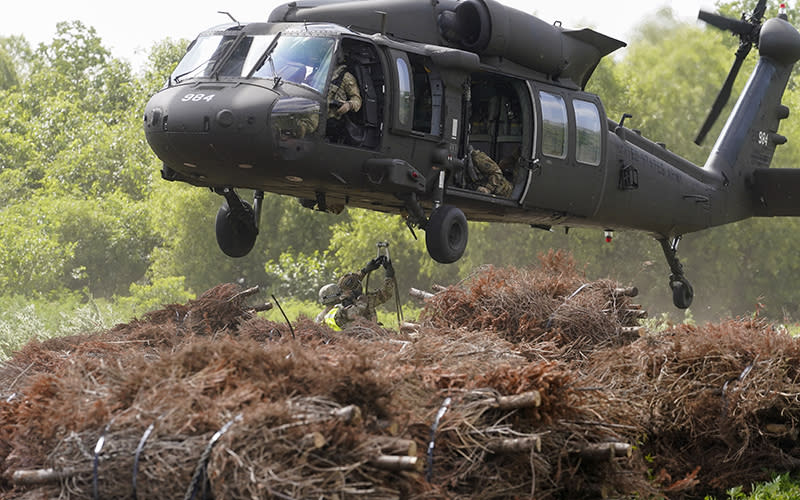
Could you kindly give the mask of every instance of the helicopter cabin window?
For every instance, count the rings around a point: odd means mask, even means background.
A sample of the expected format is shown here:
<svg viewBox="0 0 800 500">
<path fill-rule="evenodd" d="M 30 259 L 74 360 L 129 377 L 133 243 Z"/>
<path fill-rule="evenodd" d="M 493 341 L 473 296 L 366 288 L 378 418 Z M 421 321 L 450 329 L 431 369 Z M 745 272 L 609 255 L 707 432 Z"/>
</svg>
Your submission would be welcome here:
<svg viewBox="0 0 800 500">
<path fill-rule="evenodd" d="M 413 99 L 410 72 L 408 65 L 404 59 L 397 58 L 397 65 L 399 93 L 397 116 L 400 125 L 405 126 L 409 126 L 412 114 Z"/>
<path fill-rule="evenodd" d="M 568 123 L 566 105 L 564 100 L 561 96 L 547 92 L 541 90 L 540 95 L 540 99 L 542 110 L 542 153 L 547 156 L 562 159 L 566 157 L 567 149 L 567 127 Z"/>
<path fill-rule="evenodd" d="M 576 157 L 577 161 L 585 164 L 596 166 L 600 164 L 601 160 L 601 125 L 600 114 L 596 105 L 590 102 L 579 100 L 574 100 L 573 105 L 576 121 L 577 140 L 576 147 Z"/>
<path fill-rule="evenodd" d="M 438 75 L 432 71 L 433 66 L 427 59 L 410 53 L 408 57 L 412 67 L 413 76 L 414 106 L 412 130 L 426 134 L 441 135 L 441 116 L 443 93 L 443 85 Z"/>
</svg>

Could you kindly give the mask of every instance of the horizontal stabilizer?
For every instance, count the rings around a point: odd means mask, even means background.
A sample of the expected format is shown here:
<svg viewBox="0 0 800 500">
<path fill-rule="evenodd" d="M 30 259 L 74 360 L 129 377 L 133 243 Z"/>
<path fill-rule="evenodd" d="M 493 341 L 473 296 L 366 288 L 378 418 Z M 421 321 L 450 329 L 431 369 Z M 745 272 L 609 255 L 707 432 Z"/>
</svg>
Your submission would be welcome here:
<svg viewBox="0 0 800 500">
<path fill-rule="evenodd" d="M 764 217 L 785 216 L 800 216 L 800 168 L 773 168 L 769 169 L 756 169 L 753 173 L 753 188 L 756 204 L 755 215 Z"/>
</svg>

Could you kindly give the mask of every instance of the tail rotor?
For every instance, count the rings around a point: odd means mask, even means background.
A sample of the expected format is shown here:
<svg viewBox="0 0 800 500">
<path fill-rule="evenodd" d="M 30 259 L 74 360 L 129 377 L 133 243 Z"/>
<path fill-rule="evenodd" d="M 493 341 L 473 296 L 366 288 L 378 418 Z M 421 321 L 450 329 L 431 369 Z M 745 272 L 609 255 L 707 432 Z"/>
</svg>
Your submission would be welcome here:
<svg viewBox="0 0 800 500">
<path fill-rule="evenodd" d="M 743 14 L 741 20 L 730 19 L 720 15 L 700 10 L 699 19 L 719 29 L 731 32 L 739 37 L 740 41 L 733 65 L 703 125 L 694 142 L 699 145 L 703 142 L 706 136 L 715 123 L 730 98 L 733 86 L 743 63 L 750 51 L 753 45 L 758 45 L 762 22 L 766 9 L 766 0 L 760 0 L 751 14 Z"/>
</svg>

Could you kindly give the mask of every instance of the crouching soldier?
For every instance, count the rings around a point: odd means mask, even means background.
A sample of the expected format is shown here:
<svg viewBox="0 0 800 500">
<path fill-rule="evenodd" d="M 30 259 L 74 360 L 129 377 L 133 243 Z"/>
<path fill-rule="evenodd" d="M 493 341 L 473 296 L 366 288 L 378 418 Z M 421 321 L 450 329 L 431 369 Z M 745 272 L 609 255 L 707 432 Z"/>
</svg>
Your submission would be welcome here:
<svg viewBox="0 0 800 500">
<path fill-rule="evenodd" d="M 356 273 L 349 273 L 341 277 L 337 283 L 325 285 L 320 289 L 319 296 L 320 302 L 327 307 L 316 317 L 316 322 L 325 324 L 337 332 L 356 319 L 361 318 L 377 323 L 376 307 L 386 302 L 392 297 L 395 286 L 394 270 L 391 261 L 385 256 L 379 256 L 369 261 L 366 266 Z M 385 277 L 382 286 L 377 290 L 364 293 L 362 289 L 362 281 L 371 272 L 381 267 L 383 265 Z"/>
</svg>

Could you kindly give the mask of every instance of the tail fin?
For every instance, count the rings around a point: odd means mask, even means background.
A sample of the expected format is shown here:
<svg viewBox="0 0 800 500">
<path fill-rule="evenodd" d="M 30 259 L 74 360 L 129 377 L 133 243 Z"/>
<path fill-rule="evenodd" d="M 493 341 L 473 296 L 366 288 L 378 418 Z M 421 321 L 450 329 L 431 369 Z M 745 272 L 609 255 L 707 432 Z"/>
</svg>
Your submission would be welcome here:
<svg viewBox="0 0 800 500">
<path fill-rule="evenodd" d="M 776 18 L 765 22 L 761 29 L 759 43 L 760 59 L 710 155 L 704 168 L 720 175 L 725 185 L 744 186 L 748 179 L 752 181 L 752 175 L 758 169 L 768 168 L 772 160 L 776 146 L 786 143 L 786 138 L 778 134 L 779 122 L 789 116 L 789 110 L 780 103 L 794 64 L 800 59 L 800 33 L 784 19 Z"/>
</svg>

